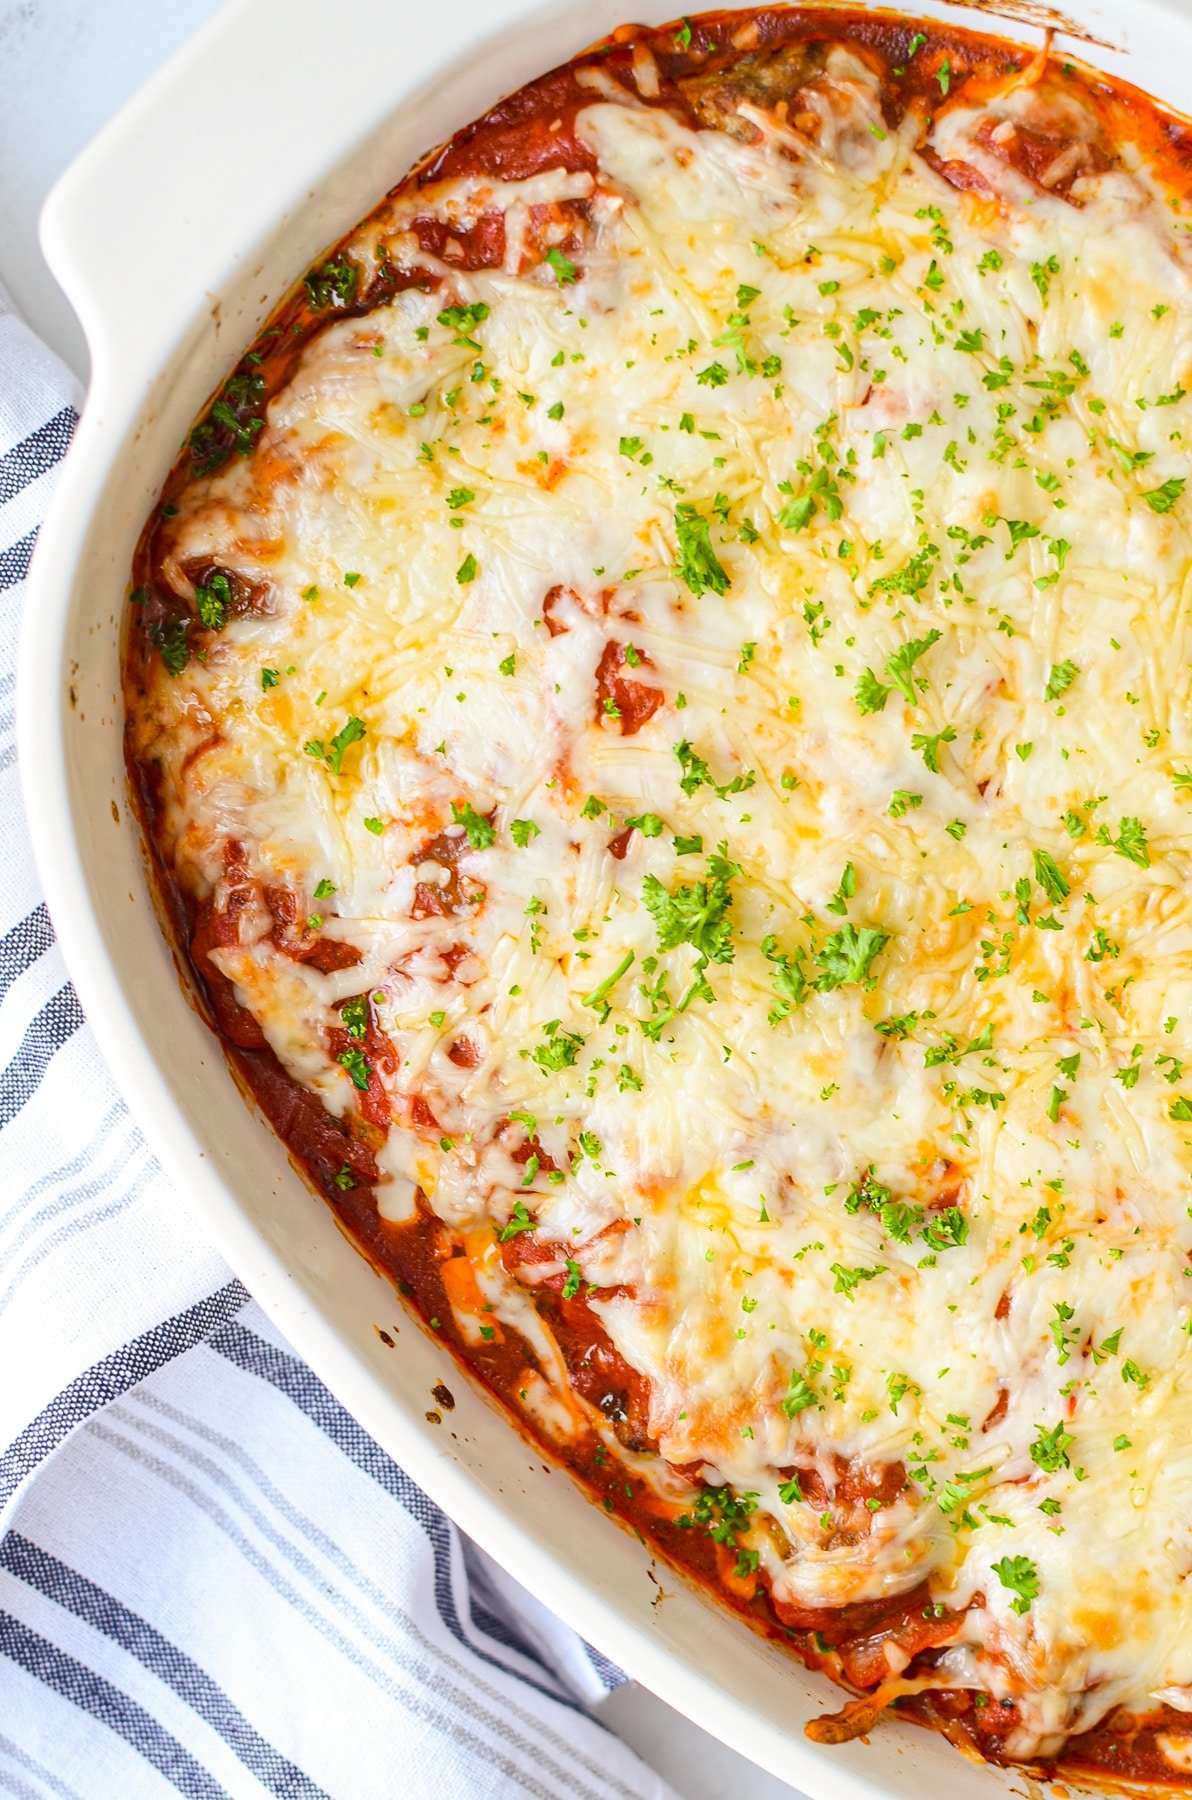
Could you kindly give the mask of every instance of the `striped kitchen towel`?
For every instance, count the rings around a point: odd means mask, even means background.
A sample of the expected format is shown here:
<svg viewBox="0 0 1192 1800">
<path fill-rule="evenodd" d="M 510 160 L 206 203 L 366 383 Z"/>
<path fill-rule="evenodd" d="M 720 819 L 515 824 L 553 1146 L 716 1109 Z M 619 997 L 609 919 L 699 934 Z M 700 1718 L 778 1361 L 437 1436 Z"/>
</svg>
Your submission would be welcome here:
<svg viewBox="0 0 1192 1800">
<path fill-rule="evenodd" d="M 74 381 L 17 317 L 0 288 L 0 895 L 0 1793 L 42 1800 L 260 1799 L 469 1800 L 516 1796 L 667 1800 L 671 1790 L 587 1710 L 624 1677 L 470 1545 L 300 1361 L 191 1223 L 117 1093 L 84 1020 L 57 949 L 25 836 L 13 743 L 14 663 L 21 599 L 36 533 L 81 403 Z"/>
</svg>

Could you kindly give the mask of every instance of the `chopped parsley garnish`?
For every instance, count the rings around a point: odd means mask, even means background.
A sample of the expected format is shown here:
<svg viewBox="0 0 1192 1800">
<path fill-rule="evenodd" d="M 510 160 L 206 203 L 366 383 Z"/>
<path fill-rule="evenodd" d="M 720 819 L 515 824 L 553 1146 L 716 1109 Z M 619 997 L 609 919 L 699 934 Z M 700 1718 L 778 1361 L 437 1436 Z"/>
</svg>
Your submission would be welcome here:
<svg viewBox="0 0 1192 1800">
<path fill-rule="evenodd" d="M 805 1003 L 811 990 L 805 971 L 805 954 L 800 948 L 792 956 L 781 952 L 776 938 L 771 933 L 761 943 L 762 954 L 773 964 L 772 983 L 779 1002 L 768 1015 L 768 1022 L 774 1026 Z"/>
<path fill-rule="evenodd" d="M 828 469 L 821 467 L 811 474 L 808 486 L 802 494 L 789 500 L 776 517 L 781 528 L 797 531 L 802 531 L 821 508 L 830 521 L 837 522 L 843 516 L 843 506 L 837 482 Z M 779 484 L 781 491 L 792 493 L 791 483 L 784 482 Z M 805 462 L 798 465 L 803 472 L 809 469 Z"/>
<path fill-rule="evenodd" d="M 476 812 L 468 801 L 461 805 L 452 801 L 452 812 L 453 822 L 464 826 L 469 845 L 473 849 L 484 849 L 492 846 L 496 837 L 495 830 L 487 818 Z"/>
<path fill-rule="evenodd" d="M 845 865 L 839 886 L 833 898 L 826 903 L 826 910 L 839 915 L 847 915 L 847 904 L 856 894 L 856 874 L 855 867 L 851 861 Z"/>
<path fill-rule="evenodd" d="M 1053 254 L 1044 262 L 1032 262 L 1029 266 L 1029 274 L 1045 304 L 1048 298 L 1051 277 L 1058 275 L 1060 271 L 1059 259 Z"/>
<path fill-rule="evenodd" d="M 883 929 L 872 927 L 858 927 L 849 923 L 832 932 L 815 953 L 814 960 L 819 972 L 813 985 L 821 991 L 830 991 L 847 984 L 864 982 L 868 977 L 873 962 L 889 940 L 890 934 Z"/>
<path fill-rule="evenodd" d="M 860 1267 L 849 1269 L 837 1262 L 830 1264 L 830 1271 L 835 1277 L 834 1292 L 843 1294 L 851 1303 L 854 1297 L 854 1291 L 861 1281 L 872 1281 L 886 1271 L 882 1264 L 871 1268 Z"/>
<path fill-rule="evenodd" d="M 1079 672 L 1077 664 L 1069 660 L 1065 660 L 1052 666 L 1044 693 L 1044 699 L 1048 701 L 1059 699 L 1068 691 Z"/>
<path fill-rule="evenodd" d="M 917 1395 L 920 1391 L 904 1373 L 892 1372 L 886 1377 L 886 1386 L 891 1414 L 897 1416 L 899 1404 L 909 1391 Z"/>
<path fill-rule="evenodd" d="M 1030 1444 L 1029 1453 L 1032 1461 L 1045 1472 L 1052 1473 L 1070 1466 L 1069 1448 L 1073 1440 L 1061 1420 L 1050 1431 L 1038 1426 L 1039 1436 Z"/>
<path fill-rule="evenodd" d="M 819 1398 L 814 1388 L 802 1372 L 794 1370 L 790 1374 L 787 1394 L 780 1403 L 781 1410 L 789 1418 L 795 1417 L 801 1412 L 819 1404 Z"/>
<path fill-rule="evenodd" d="M 538 1220 L 529 1212 L 524 1201 L 519 1199 L 514 1201 L 509 1219 L 498 1235 L 500 1242 L 507 1242 L 524 1232 L 535 1229 Z"/>
<path fill-rule="evenodd" d="M 918 696 L 911 680 L 911 672 L 920 658 L 941 638 L 937 631 L 932 629 L 925 637 L 915 637 L 886 656 L 886 672 L 893 687 L 907 697 L 913 707 Z M 857 706 L 862 713 L 880 713 L 890 692 L 871 670 L 864 670 L 857 685 Z"/>
<path fill-rule="evenodd" d="M 679 550 L 679 560 L 675 567 L 675 574 L 697 598 L 708 591 L 723 596 L 730 584 L 729 576 L 719 561 L 711 544 L 709 521 L 690 502 L 680 502 L 675 511 L 675 527 Z"/>
<path fill-rule="evenodd" d="M 336 255 L 305 275 L 304 282 L 312 308 L 323 310 L 331 306 L 343 308 L 350 307 L 356 299 L 359 275 L 356 265 L 343 255 Z"/>
<path fill-rule="evenodd" d="M 1041 535 L 1039 527 L 1027 521 L 1006 518 L 1002 521 L 1007 526 L 1011 547 L 1008 557 L 1023 543 Z"/>
<path fill-rule="evenodd" d="M 675 1521 L 676 1526 L 686 1529 L 701 1525 L 715 1542 L 731 1549 L 738 1548 L 738 1533 L 747 1527 L 758 1502 L 758 1495 L 752 1491 L 735 1492 L 730 1486 L 714 1487 L 708 1486 L 701 1490 L 690 1512 L 679 1515 Z"/>
<path fill-rule="evenodd" d="M 357 1042 L 362 1042 L 367 1036 L 369 1017 L 368 1001 L 363 995 L 346 1001 L 341 1005 L 340 1014 L 350 1038 Z"/>
<path fill-rule="evenodd" d="M 605 1006 L 607 996 L 633 965 L 636 953 L 631 949 L 625 955 L 615 969 L 599 983 L 596 987 L 583 997 L 581 1002 L 584 1006 L 599 1009 Z"/>
<path fill-rule="evenodd" d="M 1149 508 L 1156 514 L 1164 514 L 1170 511 L 1182 494 L 1186 484 L 1184 478 L 1170 478 L 1155 489 L 1144 492 L 1142 496 Z"/>
<path fill-rule="evenodd" d="M 909 641 L 888 657 L 885 666 L 891 682 L 905 697 L 907 701 L 913 704 L 917 697 L 912 681 L 911 673 L 915 663 L 939 640 L 941 633 L 933 628 L 924 638 Z"/>
<path fill-rule="evenodd" d="M 557 1072 L 574 1065 L 585 1042 L 584 1037 L 562 1028 L 559 1020 L 552 1020 L 543 1027 L 545 1041 L 530 1052 L 531 1059 L 545 1072 Z"/>
<path fill-rule="evenodd" d="M 702 786 L 709 786 L 722 801 L 732 795 L 747 791 L 753 787 L 755 779 L 752 770 L 733 776 L 727 783 L 719 784 L 712 777 L 706 760 L 695 752 L 688 740 L 681 740 L 675 747 L 675 754 L 683 771 L 680 781 L 681 790 L 690 797 Z"/>
<path fill-rule="evenodd" d="M 305 754 L 325 764 L 335 776 L 341 773 L 344 755 L 348 747 L 365 736 L 367 727 L 362 720 L 351 715 L 346 723 L 326 745 L 323 740 L 310 740 L 304 746 Z"/>
<path fill-rule="evenodd" d="M 936 1252 L 964 1245 L 968 1237 L 968 1220 L 960 1208 L 953 1206 L 931 1215 L 922 1233 L 923 1240 Z"/>
<path fill-rule="evenodd" d="M 1050 1321 L 1048 1329 L 1056 1352 L 1058 1366 L 1063 1367 L 1070 1359 L 1070 1345 L 1075 1339 L 1076 1333 L 1069 1333 L 1067 1328 L 1074 1315 L 1074 1309 L 1069 1303 L 1063 1301 L 1053 1304 L 1054 1318 Z"/>
<path fill-rule="evenodd" d="M 222 630 L 226 621 L 226 615 L 232 601 L 232 589 L 228 576 L 221 571 L 215 571 L 210 575 L 206 584 L 195 586 L 195 602 L 200 620 L 205 629 L 216 631 Z"/>
<path fill-rule="evenodd" d="M 1031 1603 L 1039 1595 L 1039 1579 L 1036 1565 L 1027 1557 L 1019 1555 L 1014 1557 L 1007 1556 L 992 1565 L 992 1570 L 1004 1587 L 1014 1593 L 1016 1597 L 1010 1604 L 1015 1614 L 1024 1615 L 1030 1610 Z"/>
<path fill-rule="evenodd" d="M 941 745 L 954 742 L 956 735 L 955 728 L 948 724 L 941 732 L 934 734 L 912 734 L 911 748 L 922 753 L 925 766 L 933 773 L 939 773 L 939 759 Z"/>
<path fill-rule="evenodd" d="M 188 439 L 194 472 L 199 475 L 209 474 L 226 462 L 233 448 L 244 458 L 251 454 L 258 435 L 264 427 L 264 418 L 255 410 L 265 394 L 264 378 L 256 370 L 237 373 L 226 382 L 221 394 L 212 404 L 207 418 L 194 427 Z"/>
<path fill-rule="evenodd" d="M 577 279 L 576 265 L 557 247 L 551 246 L 546 252 L 544 259 L 554 272 L 557 284 L 560 288 L 575 283 Z"/>
<path fill-rule="evenodd" d="M 1033 857 L 1036 880 L 1043 889 L 1048 899 L 1055 905 L 1064 900 L 1070 895 L 1070 886 L 1051 854 L 1044 850 L 1034 850 Z"/>
<path fill-rule="evenodd" d="M 172 677 L 179 676 L 189 661 L 189 651 L 186 621 L 180 618 L 166 620 L 151 628 L 149 635 L 158 650 L 164 665 Z"/>
<path fill-rule="evenodd" d="M 1114 437 L 1107 437 L 1106 442 L 1115 452 L 1124 473 L 1131 473 L 1153 460 L 1153 452 L 1145 451 L 1133 451 Z"/>
<path fill-rule="evenodd" d="M 916 1203 L 895 1200 L 889 1188 L 877 1181 L 872 1168 L 868 1168 L 845 1198 L 844 1211 L 852 1215 L 863 1208 L 878 1216 L 885 1235 L 894 1241 L 905 1245 L 912 1241 L 913 1233 L 922 1225 L 924 1208 Z"/>
<path fill-rule="evenodd" d="M 470 335 L 489 315 L 489 306 L 482 301 L 466 305 L 454 305 L 440 311 L 436 318 L 439 324 L 455 332 L 454 343 L 474 350 L 480 350 L 480 344 Z"/>
<path fill-rule="evenodd" d="M 357 1048 L 350 1048 L 339 1055 L 337 1061 L 347 1072 L 356 1088 L 361 1091 L 368 1091 L 371 1068 L 363 1052 Z"/>
<path fill-rule="evenodd" d="M 643 901 L 656 925 L 659 950 L 666 951 L 688 943 L 700 957 L 717 964 L 727 964 L 734 959 L 730 913 L 732 902 L 730 884 L 741 868 L 724 857 L 724 844 L 710 857 L 706 876 L 694 884 L 667 889 L 654 875 L 646 875 L 642 889 Z"/>
<path fill-rule="evenodd" d="M 1097 843 L 1114 849 L 1117 854 L 1144 868 L 1151 866 L 1146 832 L 1140 820 L 1132 815 L 1120 819 L 1117 837 L 1113 836 L 1108 825 L 1100 827 L 1097 834 Z"/>
<path fill-rule="evenodd" d="M 863 715 L 883 711 L 891 689 L 879 681 L 871 669 L 866 667 L 858 680 L 855 692 L 855 698 L 858 709 Z"/>
</svg>

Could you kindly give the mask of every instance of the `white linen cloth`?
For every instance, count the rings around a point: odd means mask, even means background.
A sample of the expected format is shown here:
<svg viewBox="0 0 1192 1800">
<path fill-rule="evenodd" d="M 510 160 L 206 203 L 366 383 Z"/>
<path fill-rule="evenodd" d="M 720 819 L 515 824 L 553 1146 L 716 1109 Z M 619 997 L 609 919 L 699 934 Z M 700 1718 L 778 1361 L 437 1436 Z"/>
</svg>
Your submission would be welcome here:
<svg viewBox="0 0 1192 1800">
<path fill-rule="evenodd" d="M 24 582 L 36 533 L 81 403 L 75 381 L 17 317 L 0 287 L 0 1037 L 0 1793 L 28 1800 L 259 1800 L 264 1794 L 306 1800 L 673 1799 L 670 1788 L 585 1710 L 625 1677 L 468 1543 L 299 1360 L 198 1231 L 142 1139 L 100 1058 L 57 950 L 24 832 L 13 735 L 14 661 Z"/>
</svg>

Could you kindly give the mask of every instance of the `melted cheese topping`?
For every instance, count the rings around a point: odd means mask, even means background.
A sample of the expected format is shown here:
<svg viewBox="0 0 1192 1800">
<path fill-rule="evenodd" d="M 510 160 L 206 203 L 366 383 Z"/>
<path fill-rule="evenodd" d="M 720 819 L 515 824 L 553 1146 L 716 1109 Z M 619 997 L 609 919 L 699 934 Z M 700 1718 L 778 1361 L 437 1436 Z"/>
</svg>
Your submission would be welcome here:
<svg viewBox="0 0 1192 1800">
<path fill-rule="evenodd" d="M 660 1455 L 744 1496 L 739 1534 L 782 1601 L 828 1607 L 930 1585 L 932 1600 L 964 1614 L 946 1678 L 1019 1701 L 1012 1754 L 1046 1752 L 1114 1707 L 1192 1694 L 1187 1574 L 1192 1563 L 1192 1076 L 1180 1071 L 1192 1034 L 1188 507 L 1192 310 L 1177 225 L 1144 171 L 1081 176 L 1078 208 L 1018 178 L 988 148 L 989 111 L 958 100 L 935 124 L 934 154 L 981 168 L 998 199 L 956 190 L 916 148 L 917 117 L 891 130 L 866 67 L 839 48 L 801 98 L 815 134 L 753 111 L 757 143 L 688 128 L 593 69 L 578 129 L 600 172 L 424 189 L 416 206 L 458 223 L 497 209 L 508 221 L 505 268 L 462 274 L 323 331 L 273 404 L 252 456 L 185 489 L 175 532 L 175 575 L 205 559 L 261 587 L 264 603 L 227 621 L 175 680 L 163 672 L 133 721 L 137 752 L 164 768 L 162 839 L 187 885 L 219 900 L 231 840 L 256 884 L 289 887 L 315 931 L 359 950 L 360 964 L 329 975 L 281 953 L 259 900 L 214 959 L 289 1072 L 341 1117 L 359 1105 L 340 1006 L 363 993 L 396 1055 L 372 1071 L 394 1114 L 378 1150 L 382 1216 L 410 1218 L 416 1185 L 471 1250 L 478 1287 L 457 1299 L 465 1335 L 501 1319 L 527 1334 L 556 1382 L 532 1404 L 561 1436 L 578 1427 L 561 1362 L 525 1290 L 566 1270 L 627 1362 L 646 1377 Z M 791 1470 L 819 1469 L 830 1491 L 837 1459 L 907 1467 L 908 1487 L 851 1524 L 801 1498 Z M 521 267 L 530 211 L 579 199 L 591 210 L 584 252 Z M 360 262 L 426 267 L 400 194 L 347 247 Z M 542 1258 L 507 1272 L 497 1234 Z M 609 657 L 646 721 L 619 712 Z M 414 1095 L 431 1105 L 442 1135 L 410 1124 Z M 658 1463 L 662 1491 L 690 1492 Z"/>
</svg>

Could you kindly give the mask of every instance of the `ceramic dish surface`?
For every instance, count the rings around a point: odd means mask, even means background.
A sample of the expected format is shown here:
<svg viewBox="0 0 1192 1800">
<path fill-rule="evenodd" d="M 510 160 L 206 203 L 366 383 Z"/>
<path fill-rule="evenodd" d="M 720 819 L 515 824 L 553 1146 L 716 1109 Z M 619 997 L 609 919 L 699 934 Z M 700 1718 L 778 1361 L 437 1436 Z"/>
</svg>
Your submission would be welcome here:
<svg viewBox="0 0 1192 1800">
<path fill-rule="evenodd" d="M 276 65 L 275 14 L 266 0 L 246 0 L 211 26 L 66 176 L 46 210 L 46 249 L 87 330 L 94 372 L 85 416 L 36 559 L 23 655 L 19 712 L 30 816 L 46 889 L 85 1008 L 148 1136 L 234 1265 L 301 1351 L 369 1429 L 483 1545 L 653 1690 L 810 1794 L 920 1793 L 947 1779 L 960 1795 L 996 1792 L 1011 1776 L 959 1763 L 945 1745 L 904 1725 L 886 1724 L 873 1752 L 852 1741 L 830 1749 L 806 1740 L 800 1727 L 833 1704 L 824 1684 L 689 1589 L 628 1535 L 611 1530 L 559 1469 L 544 1464 L 427 1336 L 308 1195 L 266 1122 L 242 1105 L 207 1027 L 188 1002 L 157 924 L 123 780 L 119 654 L 120 618 L 137 531 L 199 406 L 290 285 L 421 155 L 522 82 L 570 56 L 622 18 L 556 8 L 461 14 L 446 48 L 426 22 L 382 20 L 364 0 L 346 8 L 326 57 L 327 91 L 352 96 L 310 118 L 281 96 L 299 91 L 305 18 L 291 19 L 281 54 L 295 70 L 262 105 L 235 91 L 267 42 Z M 1131 7 L 1128 21 L 1091 5 L 1060 47 L 1179 106 L 1162 61 L 1164 44 L 1192 27 L 1182 10 Z M 209 159 L 172 128 L 235 37 L 219 168 L 240 173 L 214 182 Z M 917 6 L 906 13 L 990 30 L 1035 51 L 1039 30 L 991 12 Z M 446 1377 L 458 1401 L 446 1424 L 427 1421 L 430 1391 Z M 846 873 L 831 911 L 844 911 L 856 888 Z M 1170 509 L 1162 483 L 1145 505 L 1157 517 Z M 917 704 L 909 667 L 890 681 Z M 888 935 L 871 931 L 865 976 Z M 1018 519 L 1010 550 L 1037 533 Z M 1063 884 L 1044 861 L 1042 891 Z M 832 512 L 823 481 L 808 491 Z M 551 267 L 575 270 L 557 246 Z M 622 678 L 612 702 L 634 697 Z M 831 948 L 812 950 L 828 970 Z"/>
</svg>

